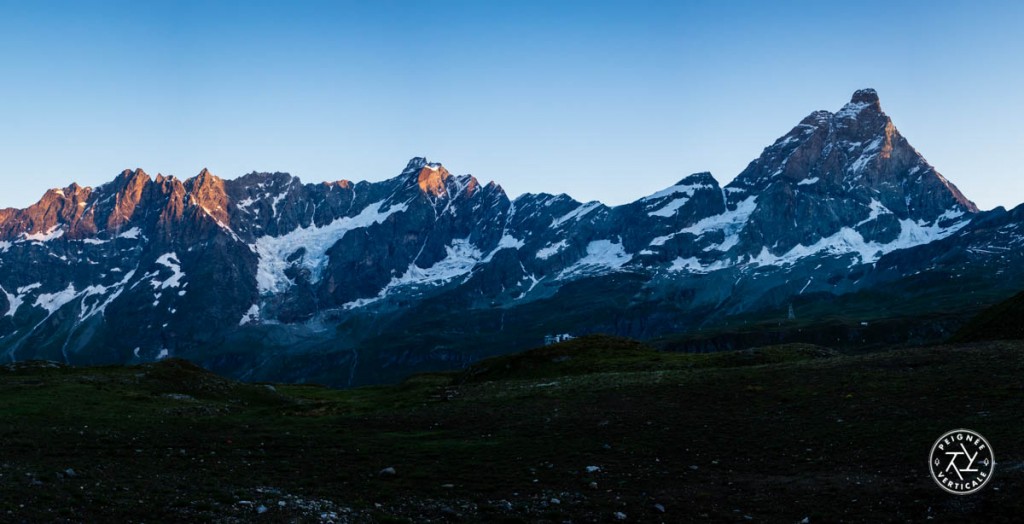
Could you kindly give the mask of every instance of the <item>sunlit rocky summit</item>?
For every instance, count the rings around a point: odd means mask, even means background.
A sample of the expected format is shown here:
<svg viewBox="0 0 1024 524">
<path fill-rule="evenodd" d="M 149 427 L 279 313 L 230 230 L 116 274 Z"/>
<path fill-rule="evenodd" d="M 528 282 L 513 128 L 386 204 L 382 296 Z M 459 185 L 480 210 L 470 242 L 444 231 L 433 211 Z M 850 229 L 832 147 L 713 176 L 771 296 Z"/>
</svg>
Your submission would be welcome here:
<svg viewBox="0 0 1024 524">
<path fill-rule="evenodd" d="M 876 91 L 865 88 L 837 112 L 815 111 L 775 142 L 724 188 L 709 172 L 691 175 L 659 192 L 618 207 L 578 202 L 567 195 L 527 194 L 511 200 L 498 184 L 448 172 L 441 164 L 414 157 L 396 177 L 383 181 L 306 184 L 286 173 L 253 173 L 226 181 L 206 171 L 186 180 L 128 169 L 103 186 L 53 189 L 29 209 L 0 209 L 0 360 L 46 359 L 78 364 L 147 362 L 176 355 L 238 378 L 352 385 L 395 380 L 413 371 L 456 367 L 488 356 L 539 345 L 547 334 L 600 332 L 646 338 L 768 325 L 812 330 L 813 325 L 840 325 L 842 336 L 855 337 L 875 320 L 910 319 L 888 335 L 900 340 L 940 335 L 957 327 L 952 318 L 1013 294 L 1024 270 L 1024 209 L 981 211 L 912 147 L 883 112 Z"/>
</svg>

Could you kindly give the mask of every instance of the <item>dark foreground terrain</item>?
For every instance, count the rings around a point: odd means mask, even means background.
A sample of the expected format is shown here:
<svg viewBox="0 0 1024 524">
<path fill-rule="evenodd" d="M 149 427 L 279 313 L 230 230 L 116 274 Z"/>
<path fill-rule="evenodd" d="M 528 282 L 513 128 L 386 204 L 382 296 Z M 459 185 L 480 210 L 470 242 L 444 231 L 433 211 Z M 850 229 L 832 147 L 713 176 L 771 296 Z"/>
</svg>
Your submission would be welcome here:
<svg viewBox="0 0 1024 524">
<path fill-rule="evenodd" d="M 770 521 L 774 522 L 1019 521 L 1024 501 L 1024 342 L 991 342 L 895 350 L 853 356 L 816 346 L 794 345 L 706 355 L 657 353 L 631 341 L 589 338 L 481 363 L 461 373 L 419 375 L 400 385 L 341 391 L 312 386 L 258 385 L 233 383 L 177 360 L 134 367 L 66 368 L 40 362 L 0 367 L 0 521 L 153 522 L 157 521 L 510 522 L 589 522 Z M 998 464 L 992 481 L 978 494 L 958 498 L 939 490 L 925 466 L 930 446 L 941 433 L 959 427 L 975 428 L 991 441 Z"/>
</svg>

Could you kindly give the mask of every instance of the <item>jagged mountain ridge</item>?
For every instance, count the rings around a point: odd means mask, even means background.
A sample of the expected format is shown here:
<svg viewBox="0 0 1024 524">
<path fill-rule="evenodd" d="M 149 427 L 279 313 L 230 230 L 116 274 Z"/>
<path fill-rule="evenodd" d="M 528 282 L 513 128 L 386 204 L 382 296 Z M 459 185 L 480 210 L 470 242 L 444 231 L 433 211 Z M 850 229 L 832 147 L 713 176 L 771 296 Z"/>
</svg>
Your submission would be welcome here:
<svg viewBox="0 0 1024 524">
<path fill-rule="evenodd" d="M 933 260 L 917 261 L 907 253 L 955 237 L 1004 247 L 1017 239 L 1006 229 L 975 240 L 978 208 L 913 150 L 884 113 L 874 90 L 860 90 L 838 113 L 816 111 L 768 148 L 724 188 L 708 173 L 694 174 L 663 190 L 620 207 L 578 202 L 565 195 L 527 194 L 512 200 L 493 182 L 482 186 L 472 175 L 454 176 L 441 165 L 415 157 L 396 178 L 377 182 L 305 184 L 285 173 L 254 173 L 228 181 L 205 171 L 187 180 L 126 170 L 112 182 L 94 189 L 75 185 L 51 191 L 27 210 L 0 210 L 0 349 L 9 360 L 44 357 L 73 362 L 130 362 L 182 355 L 236 376 L 355 383 L 378 380 L 377 370 L 469 362 L 488 353 L 466 348 L 478 338 L 519 331 L 522 346 L 535 345 L 537 328 L 574 332 L 611 331 L 640 337 L 704 327 L 726 318 L 774 308 L 805 293 L 844 296 L 918 275 Z M 621 299 L 615 305 L 587 299 L 588 290 Z M 606 306 L 606 318 L 565 310 Z M 890 274 L 879 271 L 894 261 L 904 264 Z M 259 372 L 260 362 L 273 362 L 273 370 Z M 377 361 L 357 363 L 369 350 Z M 529 317 L 543 311 L 541 323 Z"/>
</svg>

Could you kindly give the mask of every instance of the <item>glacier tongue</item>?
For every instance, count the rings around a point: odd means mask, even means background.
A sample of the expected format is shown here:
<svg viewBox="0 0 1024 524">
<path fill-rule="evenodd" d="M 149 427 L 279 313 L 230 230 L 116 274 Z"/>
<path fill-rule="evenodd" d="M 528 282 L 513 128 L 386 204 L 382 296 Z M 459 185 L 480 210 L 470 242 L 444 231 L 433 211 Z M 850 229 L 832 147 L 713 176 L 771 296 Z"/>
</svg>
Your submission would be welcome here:
<svg viewBox="0 0 1024 524">
<path fill-rule="evenodd" d="M 385 298 L 393 292 L 400 288 L 433 285 L 442 285 L 461 277 L 468 275 L 479 262 L 486 261 L 481 251 L 467 239 L 455 239 L 451 245 L 446 247 L 446 257 L 427 268 L 420 268 L 413 261 L 402 276 L 393 278 L 388 284 L 384 286 L 376 296 L 357 299 L 343 305 L 343 309 L 351 309 L 365 306 Z M 495 251 L 502 248 L 502 244 L 509 243 L 504 238 Z M 506 247 L 517 247 L 513 244 Z"/>
<path fill-rule="evenodd" d="M 385 209 L 386 202 L 382 201 L 367 206 L 357 215 L 350 217 L 341 217 L 321 227 L 312 224 L 305 228 L 301 227 L 280 236 L 262 236 L 251 247 L 259 256 L 256 278 L 259 292 L 263 294 L 281 293 L 289 288 L 293 283 L 284 273 L 291 264 L 287 258 L 301 248 L 305 248 L 306 252 L 301 259 L 300 264 L 311 272 L 314 281 L 318 281 L 326 264 L 326 252 L 349 231 L 370 226 L 382 222 L 393 214 L 407 210 L 407 204 L 392 205 Z"/>
<path fill-rule="evenodd" d="M 587 246 L 585 256 L 572 265 L 565 269 L 558 275 L 557 279 L 562 279 L 574 276 L 600 274 L 620 269 L 632 259 L 631 255 L 627 254 L 622 244 L 607 240 L 591 241 Z"/>
<path fill-rule="evenodd" d="M 868 242 L 856 231 L 847 227 L 808 246 L 798 245 L 782 255 L 772 255 L 766 246 L 757 256 L 750 259 L 749 264 L 760 266 L 790 264 L 802 258 L 821 253 L 838 256 L 856 254 L 861 264 L 868 264 L 877 261 L 881 256 L 897 250 L 909 248 L 943 239 L 951 235 L 965 226 L 971 220 L 966 220 L 944 227 L 939 225 L 940 220 L 927 224 L 905 219 L 899 221 L 901 230 L 897 239 L 887 243 Z"/>
</svg>

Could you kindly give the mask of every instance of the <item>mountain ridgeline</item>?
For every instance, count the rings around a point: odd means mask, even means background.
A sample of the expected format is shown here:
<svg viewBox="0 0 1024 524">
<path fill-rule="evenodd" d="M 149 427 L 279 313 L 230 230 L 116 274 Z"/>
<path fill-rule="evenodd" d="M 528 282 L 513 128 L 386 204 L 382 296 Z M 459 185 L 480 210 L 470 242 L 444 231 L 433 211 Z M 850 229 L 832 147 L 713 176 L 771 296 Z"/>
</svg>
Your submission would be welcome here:
<svg viewBox="0 0 1024 524">
<path fill-rule="evenodd" d="M 460 367 L 484 358 L 539 345 L 547 334 L 608 333 L 645 339 L 766 325 L 803 329 L 828 322 L 857 327 L 884 319 L 922 319 L 894 337 L 939 337 L 959 327 L 946 316 L 963 315 L 1012 295 L 1023 271 L 1024 209 L 981 211 L 918 153 L 896 129 L 873 90 L 864 89 L 837 112 L 815 111 L 768 148 L 724 188 L 709 172 L 690 175 L 661 191 L 619 207 L 579 202 L 566 195 L 526 194 L 511 200 L 499 185 L 449 173 L 443 165 L 414 157 L 397 177 L 382 181 L 306 184 L 286 173 L 253 173 L 228 181 L 206 171 L 186 180 L 127 169 L 104 186 L 52 189 L 30 208 L 0 209 L 0 360 L 50 359 L 75 364 L 136 363 L 178 356 L 243 380 L 312 381 L 344 386 L 393 381 L 415 371 Z"/>
</svg>

